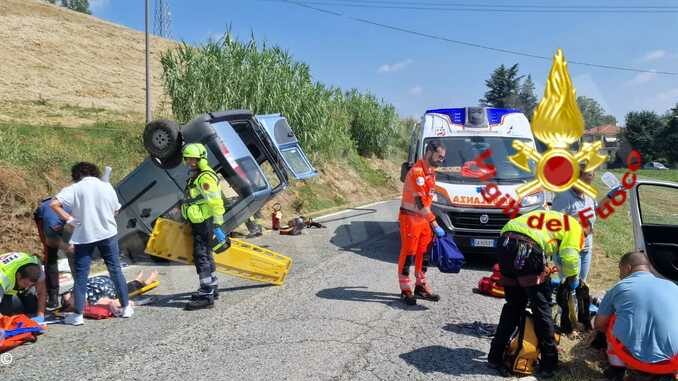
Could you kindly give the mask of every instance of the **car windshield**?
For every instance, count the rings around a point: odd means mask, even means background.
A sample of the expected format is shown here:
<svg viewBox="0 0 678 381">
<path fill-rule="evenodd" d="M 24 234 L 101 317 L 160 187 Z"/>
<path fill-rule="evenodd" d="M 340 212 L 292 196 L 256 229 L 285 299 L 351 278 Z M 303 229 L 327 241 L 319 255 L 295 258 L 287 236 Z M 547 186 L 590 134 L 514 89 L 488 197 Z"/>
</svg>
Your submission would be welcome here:
<svg viewBox="0 0 678 381">
<path fill-rule="evenodd" d="M 522 171 L 509 162 L 507 157 L 517 153 L 512 146 L 513 140 L 519 140 L 531 145 L 530 139 L 519 139 L 504 137 L 463 136 L 465 137 L 454 137 L 440 138 L 446 148 L 446 155 L 444 163 L 438 170 L 437 180 L 444 182 L 468 183 L 472 184 L 481 183 L 481 178 L 486 177 L 485 181 L 494 181 L 498 183 L 524 182 L 531 180 L 534 176 L 530 173 Z M 492 155 L 484 160 L 484 164 L 495 166 L 493 170 L 477 166 L 473 160 L 489 149 Z M 530 160 L 530 168 L 534 170 L 534 163 Z M 426 143 L 433 139 L 426 139 Z"/>
</svg>

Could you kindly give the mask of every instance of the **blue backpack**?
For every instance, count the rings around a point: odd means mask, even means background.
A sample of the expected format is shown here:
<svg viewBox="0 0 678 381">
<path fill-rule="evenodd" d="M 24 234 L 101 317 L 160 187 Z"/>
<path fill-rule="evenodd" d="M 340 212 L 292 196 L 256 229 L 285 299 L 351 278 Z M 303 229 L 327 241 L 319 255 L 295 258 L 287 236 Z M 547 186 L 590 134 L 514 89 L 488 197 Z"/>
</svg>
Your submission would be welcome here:
<svg viewBox="0 0 678 381">
<path fill-rule="evenodd" d="M 464 263 L 464 257 L 460 250 L 459 250 L 452 237 L 446 236 L 442 238 L 434 237 L 429 254 L 429 260 L 431 264 L 437 266 L 440 272 L 445 273 L 459 273 Z"/>
</svg>

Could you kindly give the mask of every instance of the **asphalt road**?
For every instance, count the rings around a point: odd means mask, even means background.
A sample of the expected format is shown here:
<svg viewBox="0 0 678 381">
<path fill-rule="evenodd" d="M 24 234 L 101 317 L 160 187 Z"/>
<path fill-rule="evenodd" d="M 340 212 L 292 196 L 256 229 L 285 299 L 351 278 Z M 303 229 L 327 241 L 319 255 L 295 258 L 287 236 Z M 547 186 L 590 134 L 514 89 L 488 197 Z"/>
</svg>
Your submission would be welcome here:
<svg viewBox="0 0 678 381">
<path fill-rule="evenodd" d="M 407 307 L 400 301 L 395 266 L 399 248 L 398 226 L 396 220 L 397 200 L 347 211 L 321 220 L 328 228 L 305 230 L 302 236 L 269 235 L 250 241 L 294 258 L 293 268 L 284 286 L 268 286 L 225 276 L 220 279 L 221 296 L 214 309 L 189 312 L 181 310 L 187 297 L 198 285 L 192 266 L 147 264 L 126 269 L 128 277 L 140 269 L 156 268 L 161 272 L 161 286 L 152 293 L 158 298 L 154 305 L 138 306 L 132 319 L 87 320 L 85 325 L 77 327 L 54 325 L 34 343 L 11 350 L 12 364 L 0 366 L 1 380 L 168 380 L 489 380 L 497 378 L 484 364 L 490 339 L 469 325 L 479 322 L 491 329 L 498 320 L 502 301 L 474 294 L 472 289 L 487 271 L 465 269 L 459 274 L 441 274 L 435 268 L 430 271 L 432 286 L 443 298 L 437 303 L 422 301 L 417 306 Z"/>
</svg>

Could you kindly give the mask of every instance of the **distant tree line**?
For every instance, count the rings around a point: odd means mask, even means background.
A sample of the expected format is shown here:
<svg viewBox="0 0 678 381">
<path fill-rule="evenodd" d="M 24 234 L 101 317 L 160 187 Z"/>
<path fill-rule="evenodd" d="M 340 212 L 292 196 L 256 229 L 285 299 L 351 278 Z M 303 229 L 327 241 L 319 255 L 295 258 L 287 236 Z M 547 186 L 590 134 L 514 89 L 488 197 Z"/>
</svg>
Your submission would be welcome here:
<svg viewBox="0 0 678 381">
<path fill-rule="evenodd" d="M 625 118 L 625 128 L 621 128 L 620 138 L 622 142 L 628 143 L 630 147 L 638 150 L 643 155 L 643 162 L 658 161 L 668 164 L 674 165 L 678 164 L 678 107 L 678 102 L 675 107 L 661 115 L 652 111 L 637 111 L 629 112 Z M 487 90 L 484 95 L 479 101 L 482 106 L 519 109 L 531 120 L 532 114 L 538 102 L 533 82 L 530 75 L 520 75 L 518 63 L 508 67 L 502 64 L 493 71 L 486 82 Z M 617 121 L 615 117 L 607 113 L 595 99 L 584 96 L 577 96 L 577 102 L 585 122 L 586 129 L 609 124 L 616 125 Z"/>
<path fill-rule="evenodd" d="M 75 11 L 87 14 L 91 14 L 89 0 L 45 0 L 52 4 L 59 5 Z"/>
</svg>

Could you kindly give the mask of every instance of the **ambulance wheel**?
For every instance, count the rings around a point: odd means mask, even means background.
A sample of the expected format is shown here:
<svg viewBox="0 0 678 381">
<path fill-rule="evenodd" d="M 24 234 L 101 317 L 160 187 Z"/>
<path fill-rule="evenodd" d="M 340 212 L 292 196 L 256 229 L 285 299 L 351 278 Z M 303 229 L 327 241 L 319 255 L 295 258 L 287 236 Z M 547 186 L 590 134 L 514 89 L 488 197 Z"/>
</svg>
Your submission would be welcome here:
<svg viewBox="0 0 678 381">
<path fill-rule="evenodd" d="M 177 156 L 180 156 L 180 152 L 182 144 L 182 139 L 179 127 L 176 122 L 168 120 L 155 120 L 146 125 L 143 135 L 143 143 L 146 150 L 153 158 L 157 158 L 163 161 L 173 159 Z"/>
</svg>

